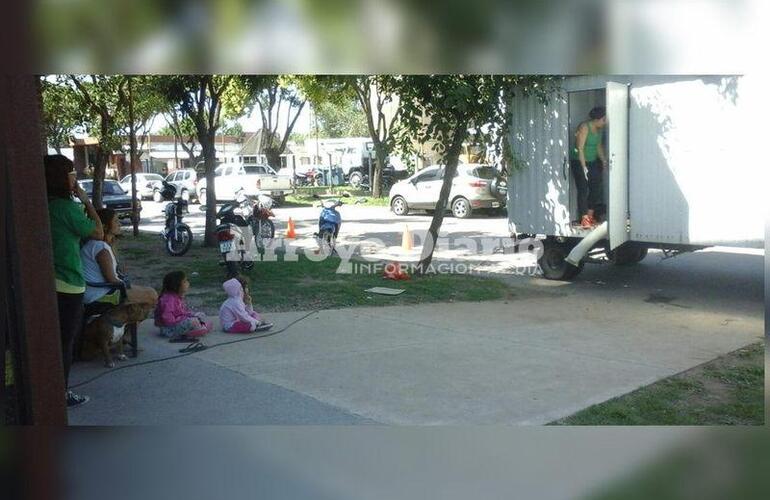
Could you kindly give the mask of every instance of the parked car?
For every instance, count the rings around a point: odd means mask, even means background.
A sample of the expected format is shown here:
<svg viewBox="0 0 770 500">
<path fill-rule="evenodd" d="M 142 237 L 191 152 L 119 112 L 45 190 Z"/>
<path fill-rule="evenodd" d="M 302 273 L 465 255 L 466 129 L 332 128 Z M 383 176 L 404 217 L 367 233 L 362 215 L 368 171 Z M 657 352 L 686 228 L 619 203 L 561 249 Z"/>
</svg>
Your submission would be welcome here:
<svg viewBox="0 0 770 500">
<path fill-rule="evenodd" d="M 195 169 L 183 169 L 170 173 L 164 180 L 177 188 L 177 197 L 189 202 L 193 198 L 197 198 L 197 191 L 198 178 Z M 153 200 L 159 202 L 164 199 L 160 193 L 162 186 L 153 191 Z"/>
<path fill-rule="evenodd" d="M 278 175 L 270 166 L 262 165 L 224 164 L 215 169 L 215 179 L 216 197 L 218 201 L 234 201 L 237 193 L 241 188 L 247 196 L 257 196 L 261 194 L 268 195 L 280 203 L 284 201 L 286 195 L 293 192 L 290 176 Z M 207 181 L 203 177 L 197 184 L 197 197 L 203 205 L 206 201 L 206 191 Z"/>
<path fill-rule="evenodd" d="M 125 192 L 119 183 L 114 180 L 105 180 L 103 184 L 102 201 L 104 208 L 109 208 L 115 210 L 119 219 L 131 219 L 132 203 L 131 195 Z M 78 181 L 81 186 L 91 199 L 93 190 L 93 180 L 88 179 Z M 137 207 L 140 214 L 142 212 L 141 200 L 137 200 Z"/>
<path fill-rule="evenodd" d="M 493 209 L 502 208 L 505 204 L 505 194 L 496 170 L 493 166 L 480 164 L 459 164 L 457 169 L 446 208 L 457 218 L 467 218 L 477 209 Z M 420 171 L 408 178 L 393 184 L 389 194 L 391 210 L 397 215 L 406 215 L 413 209 L 422 209 L 431 211 L 436 209 L 444 177 L 444 166 L 431 166 Z"/>
<path fill-rule="evenodd" d="M 156 190 L 161 190 L 162 188 L 163 177 L 161 175 L 153 173 L 136 173 L 136 180 L 137 196 L 141 199 L 148 198 L 152 198 Z M 131 175 L 128 175 L 119 181 L 120 186 L 126 193 L 131 194 L 132 182 Z"/>
</svg>

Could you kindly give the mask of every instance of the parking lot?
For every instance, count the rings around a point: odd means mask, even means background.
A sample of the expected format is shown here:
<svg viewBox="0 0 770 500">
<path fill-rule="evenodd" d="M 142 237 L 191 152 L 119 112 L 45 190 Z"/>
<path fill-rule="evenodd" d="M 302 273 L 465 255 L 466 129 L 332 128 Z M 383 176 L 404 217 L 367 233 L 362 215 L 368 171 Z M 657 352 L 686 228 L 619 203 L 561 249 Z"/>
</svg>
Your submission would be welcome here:
<svg viewBox="0 0 770 500">
<path fill-rule="evenodd" d="M 432 219 L 426 212 L 418 212 L 405 216 L 396 216 L 386 207 L 354 204 L 355 199 L 350 199 L 350 203 L 340 207 L 342 222 L 337 246 L 360 245 L 364 256 L 409 262 L 419 260 L 422 242 Z M 534 260 L 528 255 L 512 255 L 512 248 L 504 249 L 509 253 L 503 254 L 504 246 L 511 244 L 506 215 L 479 214 L 466 219 L 456 219 L 449 214 L 445 217 L 440 236 L 447 236 L 446 247 L 437 248 L 434 256 L 437 261 L 459 261 L 473 263 L 479 271 L 502 272 L 534 265 Z M 312 233 L 316 232 L 320 207 L 279 207 L 274 209 L 275 216 L 276 238 L 285 236 L 289 217 L 295 222 L 297 238 L 289 244 L 302 248 L 315 248 L 316 243 Z M 163 208 L 167 202 L 142 201 L 143 207 L 140 230 L 160 233 L 164 225 Z M 196 239 L 202 239 L 205 227 L 205 215 L 198 204 L 191 204 L 184 220 L 191 228 Z M 412 234 L 413 250 L 407 252 L 402 248 L 403 234 L 406 229 Z"/>
</svg>

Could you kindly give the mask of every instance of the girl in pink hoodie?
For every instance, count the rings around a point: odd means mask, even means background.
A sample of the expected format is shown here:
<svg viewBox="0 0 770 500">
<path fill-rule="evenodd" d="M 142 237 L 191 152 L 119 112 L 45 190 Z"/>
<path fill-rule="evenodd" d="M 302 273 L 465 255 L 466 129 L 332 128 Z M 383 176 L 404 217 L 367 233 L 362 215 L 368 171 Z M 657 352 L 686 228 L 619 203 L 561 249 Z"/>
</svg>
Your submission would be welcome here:
<svg viewBox="0 0 770 500">
<path fill-rule="evenodd" d="M 190 285 L 183 271 L 174 271 L 165 275 L 163 281 L 163 288 L 155 310 L 155 325 L 159 327 L 161 335 L 169 338 L 171 342 L 193 341 L 199 339 L 212 330 L 213 326 L 207 319 L 205 314 L 191 311 L 184 301 L 184 296 L 188 290 Z"/>
<path fill-rule="evenodd" d="M 251 298 L 248 292 L 248 281 L 244 278 L 233 278 L 223 283 L 223 288 L 229 297 L 222 305 L 219 312 L 221 324 L 224 331 L 230 333 L 247 333 L 271 328 L 273 325 L 262 320 L 261 316 L 252 308 L 251 302 Z"/>
</svg>

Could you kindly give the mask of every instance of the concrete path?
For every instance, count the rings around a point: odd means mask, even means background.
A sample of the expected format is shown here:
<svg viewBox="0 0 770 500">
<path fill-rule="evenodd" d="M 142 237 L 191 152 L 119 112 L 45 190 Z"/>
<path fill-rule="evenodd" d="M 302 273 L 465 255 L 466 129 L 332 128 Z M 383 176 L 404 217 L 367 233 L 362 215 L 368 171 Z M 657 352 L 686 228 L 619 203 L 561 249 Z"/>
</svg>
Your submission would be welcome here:
<svg viewBox="0 0 770 500">
<path fill-rule="evenodd" d="M 275 336 L 213 348 L 185 358 L 118 371 L 78 390 L 93 397 L 89 404 L 70 411 L 71 424 L 264 423 L 503 424 L 542 424 L 692 367 L 763 338 L 762 312 L 736 315 L 716 308 L 688 307 L 686 298 L 662 303 L 637 290 L 606 293 L 588 293 L 590 284 L 558 286 L 552 282 L 520 279 L 514 283 L 514 297 L 506 302 L 454 303 L 319 311 Z M 155 337 L 150 321 L 142 325 L 143 361 L 175 353 L 180 346 Z M 97 363 L 75 366 L 72 384 L 104 370 Z M 269 315 L 278 330 L 305 313 L 294 312 Z M 207 339 L 209 346 L 237 337 L 216 332 Z"/>
</svg>

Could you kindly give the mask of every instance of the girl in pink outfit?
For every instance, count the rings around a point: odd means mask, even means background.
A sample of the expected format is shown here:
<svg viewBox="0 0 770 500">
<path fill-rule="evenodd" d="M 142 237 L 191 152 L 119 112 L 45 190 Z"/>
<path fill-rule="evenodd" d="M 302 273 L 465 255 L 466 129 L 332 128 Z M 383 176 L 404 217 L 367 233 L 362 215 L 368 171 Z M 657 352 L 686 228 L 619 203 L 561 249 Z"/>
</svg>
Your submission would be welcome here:
<svg viewBox="0 0 770 500">
<path fill-rule="evenodd" d="M 163 281 L 163 288 L 155 310 L 155 325 L 159 327 L 161 335 L 169 338 L 171 342 L 178 342 L 198 340 L 212 330 L 213 326 L 211 322 L 207 321 L 205 314 L 191 311 L 184 301 L 184 296 L 188 290 L 190 285 L 183 271 L 174 271 L 165 275 Z"/>
<path fill-rule="evenodd" d="M 222 305 L 219 312 L 221 324 L 224 331 L 230 333 L 247 333 L 269 329 L 273 325 L 262 320 L 261 316 L 252 308 L 251 302 L 251 298 L 248 292 L 248 281 L 244 278 L 232 278 L 224 283 L 223 288 L 229 297 Z"/>
</svg>

